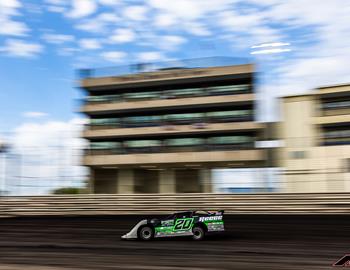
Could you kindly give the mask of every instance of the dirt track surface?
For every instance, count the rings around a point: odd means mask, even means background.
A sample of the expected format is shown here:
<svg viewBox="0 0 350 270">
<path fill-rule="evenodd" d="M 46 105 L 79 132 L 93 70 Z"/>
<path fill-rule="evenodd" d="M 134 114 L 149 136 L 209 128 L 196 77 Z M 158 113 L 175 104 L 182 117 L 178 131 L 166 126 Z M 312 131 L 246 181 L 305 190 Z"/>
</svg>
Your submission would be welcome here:
<svg viewBox="0 0 350 270">
<path fill-rule="evenodd" d="M 49 217 L 0 219 L 0 269 L 31 269 L 35 270 L 80 269 L 162 269 L 170 270 L 187 269 L 195 270 L 204 269 L 333 269 L 331 264 L 346 253 L 350 253 L 350 216 L 304 216 L 226 216 L 225 221 L 227 232 L 221 236 L 213 236 L 202 242 L 195 242 L 188 238 L 161 239 L 150 242 L 128 241 L 121 241 L 120 236 L 126 232 L 143 217 L 138 216 L 94 217 Z"/>
</svg>

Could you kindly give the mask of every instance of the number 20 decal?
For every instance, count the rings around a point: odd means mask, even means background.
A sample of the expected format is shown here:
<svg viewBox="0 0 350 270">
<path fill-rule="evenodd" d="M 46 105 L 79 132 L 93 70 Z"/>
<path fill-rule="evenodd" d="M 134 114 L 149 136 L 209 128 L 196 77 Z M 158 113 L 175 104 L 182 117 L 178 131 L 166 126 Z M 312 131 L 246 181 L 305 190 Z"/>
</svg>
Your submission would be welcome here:
<svg viewBox="0 0 350 270">
<path fill-rule="evenodd" d="M 193 218 L 186 218 L 182 219 L 177 219 L 174 227 L 174 231 L 181 230 L 185 230 L 190 229 L 191 226 L 193 221 Z"/>
</svg>

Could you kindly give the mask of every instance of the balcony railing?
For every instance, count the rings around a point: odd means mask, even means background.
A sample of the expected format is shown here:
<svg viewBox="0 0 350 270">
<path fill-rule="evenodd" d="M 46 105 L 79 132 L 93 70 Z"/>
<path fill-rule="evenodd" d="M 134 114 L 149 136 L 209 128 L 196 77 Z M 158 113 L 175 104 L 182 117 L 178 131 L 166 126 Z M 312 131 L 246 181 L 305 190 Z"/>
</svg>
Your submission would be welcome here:
<svg viewBox="0 0 350 270">
<path fill-rule="evenodd" d="M 139 92 L 127 93 L 108 95 L 92 96 L 88 96 L 84 102 L 89 105 L 98 104 L 108 104 L 113 103 L 132 102 L 141 101 L 158 100 L 171 99 L 190 98 L 197 97 L 216 96 L 231 95 L 249 93 L 251 92 L 251 86 L 248 84 L 243 84 L 241 85 L 217 86 L 213 87 L 184 89 L 158 91 L 144 92 Z"/>
<path fill-rule="evenodd" d="M 350 101 L 345 100 L 341 101 L 327 102 L 322 104 L 322 108 L 325 110 L 332 109 L 345 109 L 343 108 L 349 109 L 350 107 Z"/>
<path fill-rule="evenodd" d="M 345 145 L 349 145 L 350 143 L 350 138 L 340 138 L 338 139 L 327 139 L 323 141 L 322 145 L 328 146 Z"/>
<path fill-rule="evenodd" d="M 250 59 L 245 58 L 231 57 L 209 57 L 205 58 L 189 59 L 169 61 L 149 63 L 140 63 L 128 65 L 111 67 L 91 69 L 80 69 L 78 75 L 80 79 L 91 78 L 104 77 L 108 77 L 128 75 L 162 70 L 173 69 L 184 69 L 201 68 L 205 68 L 225 66 L 240 65 L 247 64 L 251 63 Z"/>
<path fill-rule="evenodd" d="M 341 145 L 350 144 L 350 129 L 333 129 L 335 130 L 330 130 L 324 131 L 323 136 L 325 137 L 321 141 L 323 145 Z"/>
<path fill-rule="evenodd" d="M 111 129 L 120 128 L 126 128 L 149 127 L 153 127 L 155 126 L 166 127 L 174 125 L 194 125 L 199 128 L 204 127 L 208 124 L 213 123 L 219 123 L 242 122 L 246 122 L 255 120 L 253 115 L 246 115 L 244 116 L 218 117 L 206 117 L 191 119 L 180 119 L 147 121 L 139 122 L 129 122 L 125 120 L 122 120 L 118 123 L 109 123 L 96 125 L 94 124 L 87 124 L 88 129 L 93 130 Z"/>
<path fill-rule="evenodd" d="M 189 152 L 197 152 L 220 151 L 224 151 L 245 150 L 254 149 L 254 142 L 249 142 L 245 143 L 230 144 L 214 145 L 206 144 L 187 146 L 151 146 L 139 147 L 131 148 L 125 147 L 106 149 L 85 149 L 85 155 L 114 155 L 133 154 L 156 153 L 166 153 Z"/>
</svg>

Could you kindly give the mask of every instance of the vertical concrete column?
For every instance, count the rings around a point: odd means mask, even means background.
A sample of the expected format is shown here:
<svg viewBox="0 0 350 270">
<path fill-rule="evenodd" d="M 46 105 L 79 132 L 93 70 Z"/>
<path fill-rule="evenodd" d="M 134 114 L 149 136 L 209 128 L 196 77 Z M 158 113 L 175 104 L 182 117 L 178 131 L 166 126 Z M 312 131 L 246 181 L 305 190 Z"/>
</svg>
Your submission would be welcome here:
<svg viewBox="0 0 350 270">
<path fill-rule="evenodd" d="M 176 193 L 176 179 L 175 170 L 171 169 L 167 169 L 159 171 L 159 193 Z"/>
<path fill-rule="evenodd" d="M 93 185 L 93 190 L 95 194 L 113 194 L 117 193 L 117 175 L 118 171 L 115 169 L 93 169 L 93 179 L 92 177 Z"/>
<path fill-rule="evenodd" d="M 119 169 L 118 172 L 118 183 L 117 192 L 120 194 L 133 194 L 135 191 L 135 187 L 134 189 L 135 184 L 134 173 L 133 169 Z"/>
<path fill-rule="evenodd" d="M 199 172 L 200 181 L 202 188 L 202 192 L 205 193 L 211 193 L 213 189 L 212 187 L 211 170 L 212 169 L 201 169 Z"/>
</svg>

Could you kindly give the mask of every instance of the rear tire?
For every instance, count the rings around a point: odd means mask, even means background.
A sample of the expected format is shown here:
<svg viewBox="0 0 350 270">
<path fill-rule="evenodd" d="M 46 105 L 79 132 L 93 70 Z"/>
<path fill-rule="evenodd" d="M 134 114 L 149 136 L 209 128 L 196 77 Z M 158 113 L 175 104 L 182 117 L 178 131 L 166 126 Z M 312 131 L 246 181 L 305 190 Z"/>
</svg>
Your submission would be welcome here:
<svg viewBox="0 0 350 270">
<path fill-rule="evenodd" d="M 204 239 L 205 235 L 205 232 L 203 228 L 199 226 L 197 226 L 192 229 L 193 237 L 192 235 L 193 240 L 199 241 Z"/>
<path fill-rule="evenodd" d="M 140 239 L 144 241 L 148 241 L 152 239 L 153 239 L 154 233 L 152 228 L 148 226 L 145 226 L 140 229 L 138 234 L 139 238 Z"/>
</svg>

